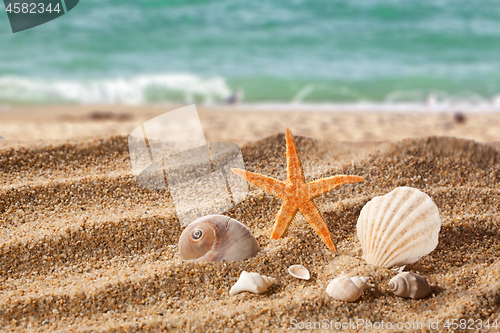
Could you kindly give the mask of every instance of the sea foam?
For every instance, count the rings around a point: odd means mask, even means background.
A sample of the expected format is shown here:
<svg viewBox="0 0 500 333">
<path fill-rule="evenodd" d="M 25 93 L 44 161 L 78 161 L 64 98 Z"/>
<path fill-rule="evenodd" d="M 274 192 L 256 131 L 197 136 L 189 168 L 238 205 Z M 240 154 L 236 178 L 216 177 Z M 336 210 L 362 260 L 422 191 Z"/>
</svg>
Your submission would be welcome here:
<svg viewBox="0 0 500 333">
<path fill-rule="evenodd" d="M 0 104 L 48 104 L 61 103 L 84 104 L 122 104 L 135 105 L 153 103 L 189 103 L 196 102 L 204 104 L 210 104 L 225 99 L 231 94 L 231 90 L 223 79 L 219 77 L 213 77 L 205 78 L 189 74 L 160 74 L 156 75 L 143 75 L 126 78 L 83 80 L 57 80 L 37 79 L 14 76 L 8 76 L 0 77 Z"/>
</svg>

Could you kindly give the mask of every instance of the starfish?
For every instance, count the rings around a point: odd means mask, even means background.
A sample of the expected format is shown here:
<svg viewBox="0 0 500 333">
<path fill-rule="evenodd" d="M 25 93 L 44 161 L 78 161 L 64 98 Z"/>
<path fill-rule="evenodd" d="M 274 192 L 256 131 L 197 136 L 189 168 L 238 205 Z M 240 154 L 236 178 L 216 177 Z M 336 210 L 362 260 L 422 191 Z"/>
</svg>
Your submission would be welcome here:
<svg viewBox="0 0 500 333">
<path fill-rule="evenodd" d="M 263 175 L 254 173 L 239 169 L 231 169 L 235 174 L 245 179 L 249 182 L 271 194 L 283 199 L 283 203 L 280 210 L 277 215 L 276 221 L 271 236 L 272 239 L 280 239 L 293 220 L 299 210 L 307 221 L 320 237 L 329 249 L 336 251 L 328 229 L 322 217 L 317 208 L 311 200 L 316 197 L 344 184 L 354 183 L 363 181 L 363 177 L 346 175 L 338 175 L 326 178 L 319 179 L 305 184 L 305 182 L 300 160 L 292 133 L 287 128 L 286 139 L 287 171 L 288 177 L 287 181 L 283 182 Z"/>
</svg>

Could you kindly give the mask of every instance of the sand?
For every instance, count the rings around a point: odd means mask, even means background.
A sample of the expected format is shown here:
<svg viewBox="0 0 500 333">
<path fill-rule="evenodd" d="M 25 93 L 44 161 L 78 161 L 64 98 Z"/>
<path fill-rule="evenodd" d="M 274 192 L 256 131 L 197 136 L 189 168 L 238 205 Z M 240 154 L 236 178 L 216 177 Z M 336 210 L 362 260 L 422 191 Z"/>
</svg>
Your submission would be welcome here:
<svg viewBox="0 0 500 333">
<path fill-rule="evenodd" d="M 96 137 L 95 130 L 107 124 L 119 132 L 147 117 L 147 111 L 130 117 L 94 119 L 83 109 L 80 114 L 72 111 L 65 119 L 52 119 L 52 128 L 73 128 L 65 137 L 59 134 L 30 143 L 5 142 L 0 151 L 0 327 L 2 331 L 89 332 L 142 331 L 211 331 L 270 332 L 314 326 L 317 321 L 325 328 L 343 324 L 349 330 L 369 328 L 361 320 L 369 321 L 374 325 L 421 325 L 424 331 L 432 324 L 444 332 L 446 322 L 468 325 L 491 324 L 500 324 L 500 190 L 500 153 L 494 144 L 450 137 L 425 136 L 444 133 L 429 128 L 443 123 L 416 122 L 423 117 L 399 115 L 394 128 L 411 128 L 407 135 L 368 123 L 374 119 L 392 119 L 395 115 L 351 115 L 341 134 L 336 120 L 347 116 L 318 113 L 314 116 L 290 113 L 285 118 L 260 112 L 242 115 L 263 126 L 247 128 L 236 111 L 220 116 L 221 110 L 200 111 L 209 141 L 227 140 L 240 141 L 247 170 L 284 180 L 286 173 L 284 126 L 276 129 L 268 122 L 278 119 L 291 123 L 307 181 L 338 174 L 360 175 L 366 179 L 363 183 L 341 186 L 314 200 L 331 233 L 337 252 L 330 251 L 299 214 L 283 238 L 274 241 L 269 238 L 281 201 L 253 186 L 247 198 L 224 214 L 248 225 L 262 248 L 256 257 L 240 262 L 209 263 L 182 260 L 176 246 L 182 230 L 176 218 L 174 205 L 167 191 L 142 189 L 136 185 L 129 163 L 126 133 L 102 133 Z M 386 194 L 397 186 L 412 186 L 428 194 L 438 206 L 442 222 L 437 249 L 405 269 L 425 276 L 433 289 L 429 297 L 419 300 L 396 297 L 388 289 L 389 281 L 397 272 L 366 264 L 356 233 L 356 221 L 363 206 L 375 196 Z M 369 286 L 357 302 L 347 303 L 335 300 L 324 292 L 332 278 L 342 275 L 370 277 Z M 450 131 L 464 131 L 462 136 L 482 141 L 499 141 L 487 121 L 468 114 L 466 123 L 456 123 L 452 115 L 436 115 L 451 123 Z M 278 280 L 263 294 L 242 293 L 231 297 L 228 291 L 244 270 L 274 277 Z M 20 119 L 3 117 L 0 133 L 14 141 L 29 137 L 30 133 L 8 132 Z M 295 279 L 286 272 L 291 264 L 303 264 L 312 273 L 309 281 Z M 25 115 L 24 123 L 47 134 L 48 124 Z M 315 116 L 328 120 L 330 131 L 322 132 L 323 121 L 311 122 Z M 302 136 L 297 121 L 313 134 L 314 139 Z M 498 116 L 492 114 L 488 121 L 493 125 Z M 225 132 L 239 131 L 240 139 Z M 323 141 L 320 133 L 332 138 L 330 142 Z M 376 137 L 364 139 L 369 131 Z"/>
<path fill-rule="evenodd" d="M 500 113 L 462 113 L 459 118 L 456 113 L 388 112 L 363 112 L 303 110 L 286 110 L 249 108 L 244 106 L 236 107 L 197 107 L 199 116 L 207 141 L 234 141 L 241 144 L 265 138 L 290 128 L 295 135 L 305 136 L 324 141 L 391 141 L 430 136 L 453 136 L 483 142 L 500 141 Z M 53 140 L 110 135 L 127 135 L 142 123 L 181 106 L 133 106 L 84 105 L 80 106 L 20 107 L 0 111 L 0 135 L 9 140 L 18 141 Z"/>
</svg>

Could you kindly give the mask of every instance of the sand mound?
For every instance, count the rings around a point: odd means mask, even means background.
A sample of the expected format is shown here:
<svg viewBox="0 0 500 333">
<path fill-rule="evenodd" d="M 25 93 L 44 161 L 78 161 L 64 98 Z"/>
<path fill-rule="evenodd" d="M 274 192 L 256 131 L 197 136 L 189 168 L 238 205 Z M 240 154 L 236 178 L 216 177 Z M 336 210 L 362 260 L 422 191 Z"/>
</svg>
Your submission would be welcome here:
<svg viewBox="0 0 500 333">
<path fill-rule="evenodd" d="M 44 143 L 2 148 L 0 153 L 0 327 L 5 330 L 72 331 L 141 331 L 161 329 L 211 331 L 229 329 L 244 331 L 279 331 L 315 322 L 334 324 L 362 319 L 377 323 L 424 323 L 438 320 L 441 331 L 447 319 L 500 322 L 500 187 L 500 154 L 493 146 L 449 137 L 432 137 L 392 143 L 343 143 L 321 142 L 302 137 L 295 138 L 307 180 L 338 174 L 350 174 L 365 177 L 364 183 L 342 186 L 314 200 L 327 224 L 338 253 L 329 250 L 299 214 L 281 240 L 268 239 L 281 201 L 252 186 L 250 196 L 225 214 L 245 223 L 256 236 L 262 249 L 256 257 L 242 262 L 202 263 L 181 260 L 176 247 L 181 231 L 168 191 L 142 189 L 135 184 L 128 158 L 127 139 L 123 136 L 55 143 Z M 386 286 L 395 272 L 365 264 L 355 230 L 357 218 L 363 205 L 375 196 L 385 194 L 399 186 L 413 186 L 428 194 L 438 206 L 443 223 L 438 246 L 434 251 L 406 269 L 426 276 L 432 286 L 432 296 L 421 300 L 409 300 L 393 296 Z M 280 179 L 286 178 L 285 139 L 282 133 L 241 147 L 247 169 Z M 336 302 L 324 292 L 330 280 L 341 274 L 369 276 L 371 285 L 355 303 Z M 278 278 L 277 282 L 262 295 L 244 293 L 229 297 L 229 291 L 243 269 Z M 294 279 L 285 271 L 291 264 L 301 264 L 309 268 L 313 278 L 308 281 Z"/>
</svg>

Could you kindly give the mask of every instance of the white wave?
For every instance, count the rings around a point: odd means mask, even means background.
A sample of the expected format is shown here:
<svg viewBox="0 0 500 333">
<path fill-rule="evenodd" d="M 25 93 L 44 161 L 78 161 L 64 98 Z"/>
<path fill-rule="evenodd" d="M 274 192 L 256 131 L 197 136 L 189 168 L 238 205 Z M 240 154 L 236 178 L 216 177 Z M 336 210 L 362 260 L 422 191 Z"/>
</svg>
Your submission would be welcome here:
<svg viewBox="0 0 500 333">
<path fill-rule="evenodd" d="M 321 91 L 319 90 L 327 91 L 331 93 L 335 93 L 340 96 L 351 98 L 357 100 L 361 100 L 365 99 L 363 95 L 356 91 L 348 87 L 338 86 L 340 87 L 332 87 L 325 84 L 309 84 L 304 87 L 292 98 L 291 103 L 294 105 L 299 105 L 303 103 L 307 96 L 316 91 Z"/>
<path fill-rule="evenodd" d="M 300 110 L 337 111 L 388 112 L 455 112 L 459 111 L 472 112 L 496 112 L 500 111 L 500 94 L 487 98 L 473 92 L 464 91 L 453 94 L 443 91 L 436 90 L 430 92 L 426 92 L 419 90 L 394 91 L 390 93 L 381 101 L 372 101 L 364 97 L 356 91 L 345 87 L 338 87 L 334 90 L 328 87 L 328 90 L 337 92 L 342 95 L 354 98 L 356 102 L 347 102 L 303 103 L 304 98 L 314 91 L 325 88 L 311 84 L 306 86 L 296 94 L 289 104 L 285 103 L 255 103 L 251 106 L 257 109 L 273 108 L 278 110 L 284 108 L 292 108 Z"/>
<path fill-rule="evenodd" d="M 73 80 L 47 80 L 8 76 L 0 77 L 0 100 L 1 104 L 18 103 L 66 103 L 89 104 L 130 104 L 134 105 L 158 102 L 162 103 L 169 102 L 182 102 L 189 103 L 198 102 L 209 104 L 222 100 L 231 94 L 231 90 L 224 80 L 218 77 L 204 78 L 189 74 L 160 74 L 158 75 L 144 75 L 125 78 L 79 81 Z"/>
<path fill-rule="evenodd" d="M 315 112 L 379 112 L 402 113 L 412 113 L 416 112 L 427 113 L 433 113 L 464 112 L 470 113 L 477 112 L 500 112 L 500 95 L 489 101 L 482 103 L 458 102 L 449 102 L 435 103 L 431 104 L 418 102 L 377 102 L 363 101 L 352 103 L 285 103 L 277 102 L 255 103 L 246 103 L 238 105 L 240 110 L 264 111 L 281 111 L 285 112 L 292 111 Z"/>
</svg>

